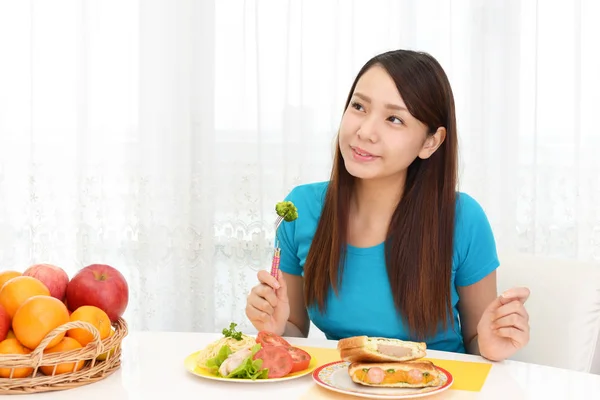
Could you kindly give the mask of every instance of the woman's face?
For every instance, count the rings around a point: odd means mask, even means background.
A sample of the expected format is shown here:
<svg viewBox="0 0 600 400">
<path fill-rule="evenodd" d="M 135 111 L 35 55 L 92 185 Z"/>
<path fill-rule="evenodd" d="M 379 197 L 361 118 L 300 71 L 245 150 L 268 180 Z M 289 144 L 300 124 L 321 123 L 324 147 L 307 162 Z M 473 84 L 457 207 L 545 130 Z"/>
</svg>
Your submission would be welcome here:
<svg viewBox="0 0 600 400">
<path fill-rule="evenodd" d="M 410 114 L 394 82 L 385 69 L 379 66 L 373 66 L 361 76 L 357 83 L 349 105 L 343 116 L 340 128 L 338 141 L 346 169 L 352 176 L 362 179 L 379 179 L 405 174 L 408 167 L 417 157 L 428 158 L 439 146 L 443 140 L 445 131 L 442 127 L 433 135 L 428 135 L 426 126 Z"/>
</svg>

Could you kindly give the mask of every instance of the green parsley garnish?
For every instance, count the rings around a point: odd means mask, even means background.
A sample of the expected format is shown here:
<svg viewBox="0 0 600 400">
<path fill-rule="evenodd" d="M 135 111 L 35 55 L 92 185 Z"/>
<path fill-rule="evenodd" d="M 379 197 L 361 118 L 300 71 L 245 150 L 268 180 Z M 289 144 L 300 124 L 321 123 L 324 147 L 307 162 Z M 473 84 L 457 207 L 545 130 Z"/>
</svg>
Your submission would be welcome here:
<svg viewBox="0 0 600 400">
<path fill-rule="evenodd" d="M 238 341 L 242 340 L 242 332 L 236 331 L 235 327 L 236 329 L 237 324 L 232 322 L 230 325 L 229 329 L 225 328 L 223 329 L 222 333 L 225 337 L 229 337 Z"/>
</svg>

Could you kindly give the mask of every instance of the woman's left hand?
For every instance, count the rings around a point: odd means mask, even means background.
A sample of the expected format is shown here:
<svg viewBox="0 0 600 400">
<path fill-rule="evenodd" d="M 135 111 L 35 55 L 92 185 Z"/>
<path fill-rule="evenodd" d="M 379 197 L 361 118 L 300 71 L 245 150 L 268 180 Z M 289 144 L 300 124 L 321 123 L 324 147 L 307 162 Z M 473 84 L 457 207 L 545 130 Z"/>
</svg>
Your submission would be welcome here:
<svg viewBox="0 0 600 400">
<path fill-rule="evenodd" d="M 493 301 L 486 309 L 483 314 L 477 327 L 479 352 L 484 357 L 493 361 L 501 361 L 511 356 L 528 343 L 530 337 L 529 316 L 524 306 L 530 294 L 529 288 L 512 288 L 504 293 Z"/>
</svg>

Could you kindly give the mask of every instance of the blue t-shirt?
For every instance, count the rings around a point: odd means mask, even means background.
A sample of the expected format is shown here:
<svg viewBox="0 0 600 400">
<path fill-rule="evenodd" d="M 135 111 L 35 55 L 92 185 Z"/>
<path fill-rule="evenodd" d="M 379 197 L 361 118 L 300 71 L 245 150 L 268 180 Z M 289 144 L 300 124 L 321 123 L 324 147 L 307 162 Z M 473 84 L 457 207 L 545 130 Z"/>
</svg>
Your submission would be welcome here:
<svg viewBox="0 0 600 400">
<path fill-rule="evenodd" d="M 348 245 L 341 287 L 337 295 L 330 289 L 325 312 L 321 314 L 316 305 L 308 308 L 309 319 L 330 339 L 337 340 L 346 337 L 363 335 L 411 340 L 395 307 L 385 263 L 384 242 L 374 247 L 360 248 Z M 451 290 L 454 325 L 449 324 L 446 332 L 439 328 L 435 336 L 426 340 L 429 349 L 465 353 L 465 348 L 461 332 L 457 307 L 459 297 L 456 287 L 474 284 L 496 269 L 499 265 L 494 237 L 488 220 L 481 206 L 469 195 L 458 192 L 456 207 L 454 249 L 451 282 Z M 328 181 L 297 186 L 285 199 L 293 202 L 298 210 L 299 216 L 295 221 L 283 223 L 278 230 L 278 237 L 281 250 L 280 269 L 284 272 L 295 275 L 303 275 L 303 267 L 321 214 Z"/>
</svg>

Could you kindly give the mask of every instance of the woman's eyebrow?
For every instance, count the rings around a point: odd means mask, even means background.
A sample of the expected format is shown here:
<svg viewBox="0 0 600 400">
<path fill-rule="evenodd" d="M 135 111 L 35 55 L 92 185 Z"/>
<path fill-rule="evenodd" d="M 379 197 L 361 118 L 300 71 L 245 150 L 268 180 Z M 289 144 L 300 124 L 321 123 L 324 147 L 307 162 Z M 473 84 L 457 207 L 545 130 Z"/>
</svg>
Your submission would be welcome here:
<svg viewBox="0 0 600 400">
<path fill-rule="evenodd" d="M 400 111 L 408 111 L 405 107 L 394 104 L 389 103 L 384 106 L 388 109 Z M 367 96 L 359 92 L 355 92 L 354 95 L 355 96 L 360 98 L 364 101 L 368 103 L 371 103 L 371 99 Z"/>
</svg>

